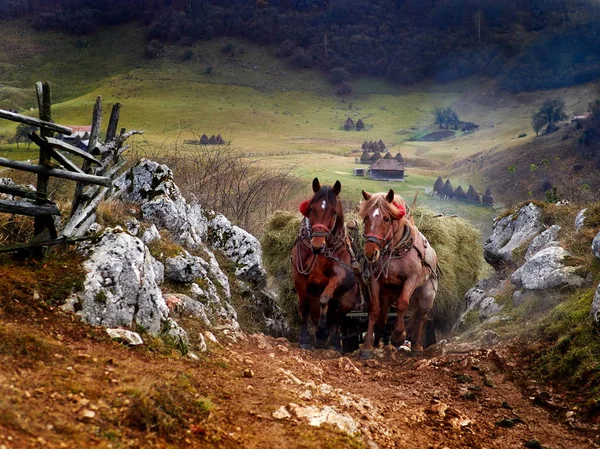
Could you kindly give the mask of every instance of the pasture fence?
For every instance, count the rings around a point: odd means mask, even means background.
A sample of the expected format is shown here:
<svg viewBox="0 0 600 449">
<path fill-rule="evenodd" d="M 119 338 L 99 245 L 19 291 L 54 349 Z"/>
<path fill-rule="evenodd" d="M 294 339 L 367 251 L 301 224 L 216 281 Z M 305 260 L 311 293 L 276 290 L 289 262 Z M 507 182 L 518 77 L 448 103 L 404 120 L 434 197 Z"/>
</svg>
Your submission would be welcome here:
<svg viewBox="0 0 600 449">
<path fill-rule="evenodd" d="M 49 82 L 37 82 L 36 87 L 39 115 L 39 119 L 10 111 L 0 109 L 0 118 L 28 125 L 39 129 L 39 134 L 33 131 L 27 137 L 39 147 L 39 159 L 37 164 L 0 157 L 0 166 L 37 175 L 36 190 L 12 183 L 0 183 L 0 193 L 6 198 L 0 198 L 0 212 L 34 217 L 34 238 L 29 242 L 0 247 L 0 252 L 22 252 L 42 254 L 48 246 L 77 241 L 85 238 L 86 232 L 96 219 L 95 211 L 100 202 L 111 195 L 114 180 L 128 161 L 122 154 L 130 147 L 124 143 L 132 135 L 144 133 L 136 130 L 128 131 L 123 127 L 117 134 L 121 103 L 113 104 L 104 140 L 101 140 L 100 130 L 102 123 L 102 98 L 98 96 L 94 106 L 88 144 L 80 147 L 55 137 L 55 132 L 61 136 L 70 136 L 74 133 L 71 128 L 52 122 L 51 87 Z M 56 203 L 49 198 L 48 185 L 51 176 L 77 182 L 72 202 L 70 215 L 59 232 L 55 218 L 61 215 Z M 82 159 L 81 167 L 72 160 L 73 156 Z"/>
</svg>

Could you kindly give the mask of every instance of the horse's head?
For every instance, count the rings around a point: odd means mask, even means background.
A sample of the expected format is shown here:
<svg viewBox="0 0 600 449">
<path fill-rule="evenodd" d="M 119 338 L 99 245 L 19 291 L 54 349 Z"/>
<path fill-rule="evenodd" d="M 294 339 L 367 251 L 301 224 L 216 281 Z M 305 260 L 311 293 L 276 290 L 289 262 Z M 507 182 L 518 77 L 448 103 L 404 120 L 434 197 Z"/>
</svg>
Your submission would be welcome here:
<svg viewBox="0 0 600 449">
<path fill-rule="evenodd" d="M 361 203 L 359 214 L 363 218 L 364 228 L 364 234 L 366 241 L 364 249 L 365 257 L 369 263 L 374 263 L 379 259 L 382 249 L 386 247 L 392 240 L 394 232 L 394 221 L 400 221 L 404 219 L 406 211 L 401 202 L 394 199 L 394 192 L 391 188 L 387 194 L 383 193 L 371 194 L 363 190 L 362 194 L 365 201 Z"/>
<path fill-rule="evenodd" d="M 333 187 L 325 186 L 321 187 L 318 178 L 314 178 L 312 185 L 314 194 L 311 200 L 302 204 L 300 210 L 304 216 L 308 218 L 311 229 L 310 241 L 311 247 L 314 253 L 318 253 L 322 251 L 326 244 L 328 238 L 338 230 L 340 226 L 343 226 L 343 211 L 338 196 L 341 190 L 341 183 L 337 180 Z"/>
</svg>

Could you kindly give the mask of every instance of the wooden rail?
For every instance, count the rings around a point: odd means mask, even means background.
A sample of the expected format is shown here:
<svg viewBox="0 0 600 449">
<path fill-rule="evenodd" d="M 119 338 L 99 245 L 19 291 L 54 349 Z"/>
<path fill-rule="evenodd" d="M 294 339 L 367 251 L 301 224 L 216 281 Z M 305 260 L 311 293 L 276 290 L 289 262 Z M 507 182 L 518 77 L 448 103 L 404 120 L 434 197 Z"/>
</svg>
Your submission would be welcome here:
<svg viewBox="0 0 600 449">
<path fill-rule="evenodd" d="M 121 106 L 118 102 L 113 105 L 104 143 L 100 139 L 100 131 L 102 119 L 102 98 L 97 97 L 92 116 L 92 127 L 87 151 L 54 137 L 54 133 L 65 135 L 72 135 L 72 128 L 52 123 L 51 96 L 51 88 L 50 83 L 37 82 L 36 86 L 39 114 L 39 119 L 0 109 L 0 118 L 41 128 L 39 134 L 35 132 L 29 134 L 29 139 L 39 147 L 39 163 L 35 164 L 0 157 L 0 166 L 37 174 L 37 183 L 36 190 L 14 185 L 0 185 L 0 193 L 10 195 L 12 199 L 0 199 L 0 212 L 35 217 L 34 239 L 30 242 L 0 248 L 0 252 L 23 251 L 36 250 L 47 246 L 78 241 L 89 237 L 82 237 L 95 220 L 97 205 L 111 194 L 113 180 L 128 161 L 121 155 L 130 147 L 124 142 L 133 135 L 142 134 L 144 131 L 126 131 L 123 127 L 117 135 Z M 51 176 L 77 182 L 69 219 L 64 225 L 59 237 L 52 217 L 61 214 L 56 204 L 48 200 L 48 183 Z M 71 158 L 76 157 L 83 159 L 81 168 Z M 61 168 L 57 168 L 53 160 L 60 164 Z M 100 161 L 93 156 L 100 155 Z"/>
</svg>

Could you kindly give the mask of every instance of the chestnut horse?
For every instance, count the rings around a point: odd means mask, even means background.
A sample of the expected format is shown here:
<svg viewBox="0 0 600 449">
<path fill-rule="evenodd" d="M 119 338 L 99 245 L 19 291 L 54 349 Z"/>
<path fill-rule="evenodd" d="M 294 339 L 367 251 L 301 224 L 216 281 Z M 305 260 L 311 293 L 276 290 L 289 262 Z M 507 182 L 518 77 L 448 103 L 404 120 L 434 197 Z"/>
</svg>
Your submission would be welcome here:
<svg viewBox="0 0 600 449">
<path fill-rule="evenodd" d="M 405 201 L 400 197 L 396 197 L 391 189 L 387 194 L 383 193 L 372 194 L 362 191 L 364 200 L 361 204 L 359 214 L 363 218 L 365 239 L 364 254 L 371 270 L 370 281 L 371 299 L 370 297 L 368 330 L 361 353 L 361 357 L 371 357 L 374 343 L 378 344 L 386 324 L 391 305 L 395 303 L 397 310 L 397 319 L 390 343 L 397 348 L 404 345 L 406 334 L 404 317 L 412 297 L 411 315 L 409 327 L 414 352 L 423 351 L 423 331 L 427 316 L 433 305 L 438 285 L 437 255 L 426 239 L 417 229 L 411 215 L 406 215 L 408 207 Z"/>
<path fill-rule="evenodd" d="M 338 180 L 333 187 L 321 187 L 317 177 L 312 182 L 313 197 L 301 205 L 300 210 L 305 217 L 298 237 L 292 252 L 292 266 L 294 283 L 299 299 L 299 312 L 301 319 L 301 328 L 299 341 L 300 347 L 307 349 L 311 348 L 311 342 L 318 347 L 326 347 L 331 344 L 334 348 L 340 350 L 339 327 L 345 314 L 354 309 L 359 296 L 357 281 L 351 266 L 352 260 L 347 244 L 342 206 L 338 197 L 342 186 Z M 315 331 L 313 326 L 316 322 L 319 328 Z"/>
</svg>

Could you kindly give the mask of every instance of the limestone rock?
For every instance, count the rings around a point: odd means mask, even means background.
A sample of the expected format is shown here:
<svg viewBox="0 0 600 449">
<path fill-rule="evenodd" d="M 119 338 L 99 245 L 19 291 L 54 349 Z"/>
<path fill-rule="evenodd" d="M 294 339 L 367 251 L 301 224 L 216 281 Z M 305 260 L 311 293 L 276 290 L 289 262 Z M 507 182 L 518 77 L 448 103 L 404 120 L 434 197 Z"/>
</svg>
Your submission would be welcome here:
<svg viewBox="0 0 600 449">
<path fill-rule="evenodd" d="M 266 285 L 266 272 L 262 264 L 262 249 L 259 241 L 255 237 L 239 227 L 233 225 L 225 216 L 219 214 L 208 223 L 211 234 L 210 242 L 212 247 L 220 251 L 228 258 L 236 264 L 236 276 L 245 281 L 250 282 L 256 286 L 263 287 Z"/>
<path fill-rule="evenodd" d="M 312 426 L 319 427 L 323 424 L 328 424 L 336 427 L 343 432 L 352 435 L 357 433 L 359 429 L 358 425 L 350 416 L 337 412 L 334 407 L 328 406 L 321 408 L 314 406 L 310 406 L 302 407 L 296 404 L 291 403 L 288 407 L 298 418 L 307 420 L 308 424 Z"/>
<path fill-rule="evenodd" d="M 168 310 L 157 281 L 161 278 L 156 272 L 157 263 L 140 239 L 116 228 L 106 230 L 97 242 L 86 247 L 87 259 L 82 265 L 87 272 L 83 292 L 78 294 L 78 315 L 91 324 L 107 327 L 131 327 L 134 323 L 143 327 L 152 335 L 157 335 L 160 331 L 163 323 L 167 318 Z"/>
<path fill-rule="evenodd" d="M 174 298 L 178 301 L 173 301 L 173 305 L 170 309 L 170 315 L 175 318 L 184 317 L 200 319 L 206 326 L 210 326 L 211 324 L 206 312 L 206 306 L 202 303 L 193 299 L 186 295 L 182 294 L 165 295 L 166 299 Z"/>
<path fill-rule="evenodd" d="M 197 247 L 206 236 L 207 228 L 207 220 L 203 211 L 198 205 L 189 206 L 173 179 L 173 174 L 170 168 L 165 165 L 143 158 L 138 164 L 118 178 L 114 184 L 121 192 L 121 198 L 126 201 L 134 202 L 140 204 L 143 218 L 155 224 L 160 229 L 164 228 L 170 231 L 178 243 L 185 244 L 193 248 Z"/>
<path fill-rule="evenodd" d="M 503 308 L 503 306 L 497 303 L 496 299 L 490 296 L 485 298 L 481 302 L 479 306 L 479 315 L 480 319 L 484 320 L 500 312 Z"/>
<path fill-rule="evenodd" d="M 105 330 L 109 336 L 113 339 L 119 340 L 128 345 L 133 346 L 142 345 L 143 341 L 140 335 L 134 332 L 125 329 L 117 328 L 109 328 Z"/>
<path fill-rule="evenodd" d="M 238 280 L 237 283 L 238 290 L 245 302 L 254 304 L 260 313 L 260 317 L 263 322 L 260 324 L 265 332 L 273 336 L 279 336 L 288 335 L 290 331 L 289 325 L 284 317 L 283 312 L 278 304 L 276 294 L 266 289 L 261 289 L 253 288 L 245 282 Z"/>
<path fill-rule="evenodd" d="M 558 234 L 561 228 L 557 225 L 553 225 L 548 229 L 543 232 L 534 238 L 525 255 L 525 259 L 528 260 L 534 255 L 541 250 L 551 246 L 557 246 L 559 245 L 557 241 Z"/>
<path fill-rule="evenodd" d="M 278 410 L 274 411 L 272 415 L 274 419 L 286 419 L 291 418 L 291 415 L 284 406 L 281 406 Z"/>
<path fill-rule="evenodd" d="M 199 277 L 207 277 L 207 272 L 205 268 L 206 263 L 199 257 L 193 256 L 186 251 L 172 258 L 168 258 L 165 262 L 165 274 L 166 278 L 172 281 L 186 283 L 190 283 Z"/>
<path fill-rule="evenodd" d="M 520 268 L 514 272 L 511 278 L 511 282 L 518 287 L 522 287 L 528 290 L 545 290 L 566 285 L 581 286 L 585 281 L 575 273 L 576 267 L 564 266 L 564 258 L 571 254 L 560 246 L 552 246 L 538 252 Z"/>
<path fill-rule="evenodd" d="M 594 296 L 591 308 L 591 315 L 597 325 L 600 325 L 600 284 L 599 284 L 596 291 L 595 296 Z"/>
<path fill-rule="evenodd" d="M 132 235 L 136 237 L 139 232 L 140 228 L 140 222 L 135 218 L 130 218 L 132 219 L 128 219 L 125 223 L 125 227 L 127 231 L 128 232 Z"/>
<path fill-rule="evenodd" d="M 592 252 L 595 257 L 600 259 L 600 231 L 594 238 L 592 242 Z"/>
<path fill-rule="evenodd" d="M 152 224 L 144 233 L 141 238 L 143 242 L 147 245 L 148 245 L 156 240 L 160 240 L 161 238 L 160 234 L 155 224 Z"/>
<path fill-rule="evenodd" d="M 578 231 L 581 229 L 585 222 L 585 214 L 587 210 L 587 208 L 583 208 L 585 209 L 580 210 L 576 216 L 574 224 L 576 231 Z"/>
<path fill-rule="evenodd" d="M 520 209 L 516 212 L 497 221 L 494 225 L 493 232 L 484 245 L 484 255 L 487 261 L 494 265 L 499 265 L 512 262 L 512 252 L 517 248 L 536 236 L 540 231 L 542 227 L 541 220 L 541 208 L 531 203 Z"/>
</svg>

